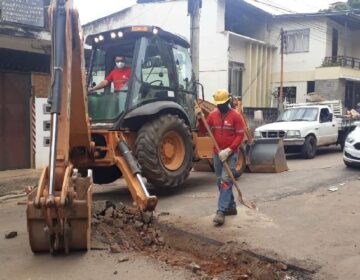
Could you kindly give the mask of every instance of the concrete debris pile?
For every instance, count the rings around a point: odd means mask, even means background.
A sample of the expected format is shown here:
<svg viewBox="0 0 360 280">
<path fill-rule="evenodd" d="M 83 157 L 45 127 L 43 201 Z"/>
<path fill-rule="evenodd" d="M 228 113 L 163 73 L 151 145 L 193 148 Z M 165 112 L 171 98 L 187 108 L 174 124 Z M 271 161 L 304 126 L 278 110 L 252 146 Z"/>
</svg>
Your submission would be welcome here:
<svg viewBox="0 0 360 280">
<path fill-rule="evenodd" d="M 93 224 L 92 249 L 107 250 L 111 253 L 121 253 L 125 251 L 135 251 L 171 266 L 185 268 L 194 274 L 195 279 L 264 279 L 268 280 L 283 279 L 312 279 L 309 274 L 290 269 L 286 264 L 273 260 L 264 259 L 253 254 L 236 244 L 230 243 L 224 243 L 199 235 L 193 234 L 160 222 L 150 213 L 143 213 L 119 203 L 96 201 L 93 206 Z M 158 217 L 169 215 L 166 211 Z M 128 258 L 118 260 L 124 263 Z"/>
<path fill-rule="evenodd" d="M 115 204 L 110 201 L 96 201 L 93 206 L 93 221 L 92 219 L 93 234 L 92 239 L 93 249 L 105 248 L 106 244 L 112 253 L 118 253 L 125 250 L 143 251 L 145 248 L 156 251 L 161 247 L 164 246 L 164 240 L 161 236 L 161 232 L 156 226 L 155 220 L 152 213 L 145 212 L 141 212 L 134 208 L 126 207 L 122 202 Z"/>
</svg>

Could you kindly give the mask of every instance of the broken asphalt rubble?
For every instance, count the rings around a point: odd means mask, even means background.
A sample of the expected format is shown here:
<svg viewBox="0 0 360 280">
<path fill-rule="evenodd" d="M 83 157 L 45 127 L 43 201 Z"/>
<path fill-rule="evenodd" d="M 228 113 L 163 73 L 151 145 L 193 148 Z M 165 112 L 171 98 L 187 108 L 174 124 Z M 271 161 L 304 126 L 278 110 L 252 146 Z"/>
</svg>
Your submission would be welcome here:
<svg viewBox="0 0 360 280">
<path fill-rule="evenodd" d="M 126 206 L 122 203 L 114 203 L 110 201 L 96 201 L 93 205 L 93 215 L 92 224 L 93 230 L 92 239 L 92 250 L 107 250 L 113 254 L 128 252 L 137 252 L 156 259 L 170 266 L 181 267 L 185 268 L 201 279 L 213 279 L 213 277 L 226 277 L 220 279 L 284 279 L 288 274 L 287 265 L 278 262 L 270 263 L 248 255 L 238 248 L 233 244 L 228 244 L 218 247 L 212 247 L 205 244 L 201 244 L 194 236 L 190 238 L 180 230 L 183 234 L 178 234 L 172 230 L 168 230 L 162 226 L 155 216 L 151 213 L 141 212 L 134 208 Z M 125 262 L 129 260 L 128 256 L 119 258 L 118 263 Z M 165 216 L 170 214 L 166 212 L 165 214 L 160 214 L 157 216 Z M 206 246 L 206 254 L 201 254 L 205 251 L 203 246 Z M 267 278 L 263 278 L 265 274 Z"/>
</svg>

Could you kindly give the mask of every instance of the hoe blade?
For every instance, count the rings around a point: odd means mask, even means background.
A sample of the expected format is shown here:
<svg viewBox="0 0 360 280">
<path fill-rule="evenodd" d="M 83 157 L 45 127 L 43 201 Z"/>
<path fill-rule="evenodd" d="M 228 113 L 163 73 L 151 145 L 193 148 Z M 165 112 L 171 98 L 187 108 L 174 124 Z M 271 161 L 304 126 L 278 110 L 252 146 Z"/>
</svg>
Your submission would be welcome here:
<svg viewBox="0 0 360 280">
<path fill-rule="evenodd" d="M 277 173 L 289 170 L 288 169 L 287 163 L 285 155 L 283 142 L 282 139 L 275 138 L 273 139 L 256 139 L 253 143 L 250 148 L 249 157 L 249 164 L 248 166 L 251 172 L 256 173 Z"/>
</svg>

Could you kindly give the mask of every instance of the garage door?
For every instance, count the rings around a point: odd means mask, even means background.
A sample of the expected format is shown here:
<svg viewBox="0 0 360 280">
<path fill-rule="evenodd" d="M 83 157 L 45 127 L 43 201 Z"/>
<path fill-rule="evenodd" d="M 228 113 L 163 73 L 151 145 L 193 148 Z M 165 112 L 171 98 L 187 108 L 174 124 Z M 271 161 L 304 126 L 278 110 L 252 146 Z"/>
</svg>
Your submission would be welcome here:
<svg viewBox="0 0 360 280">
<path fill-rule="evenodd" d="M 29 105 L 31 89 L 30 84 L 30 74 L 11 73 L 5 72 L 0 72 L 0 170 L 4 170 L 24 168 L 30 168 L 30 109 Z"/>
</svg>

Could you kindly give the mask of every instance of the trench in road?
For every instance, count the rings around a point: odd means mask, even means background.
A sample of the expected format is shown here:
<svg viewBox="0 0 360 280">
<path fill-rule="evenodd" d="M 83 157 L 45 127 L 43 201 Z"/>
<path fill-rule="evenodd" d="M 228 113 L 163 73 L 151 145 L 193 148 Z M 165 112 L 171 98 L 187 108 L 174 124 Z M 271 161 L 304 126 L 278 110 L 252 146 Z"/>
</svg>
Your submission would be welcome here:
<svg viewBox="0 0 360 280">
<path fill-rule="evenodd" d="M 235 242 L 224 243 L 204 236 L 200 234 L 194 234 L 164 222 L 160 222 L 153 216 L 144 216 L 135 209 L 128 207 L 121 203 L 113 204 L 114 206 L 107 209 L 101 209 L 105 203 L 101 201 L 97 201 L 94 208 L 92 249 L 109 250 L 114 253 L 121 251 L 134 251 L 156 259 L 172 266 L 183 267 L 191 270 L 200 277 L 210 277 L 205 279 L 212 279 L 212 277 L 222 277 L 226 279 L 264 279 L 268 280 L 283 279 L 310 279 L 316 271 L 307 269 L 276 259 L 254 253 L 243 245 Z"/>
</svg>

